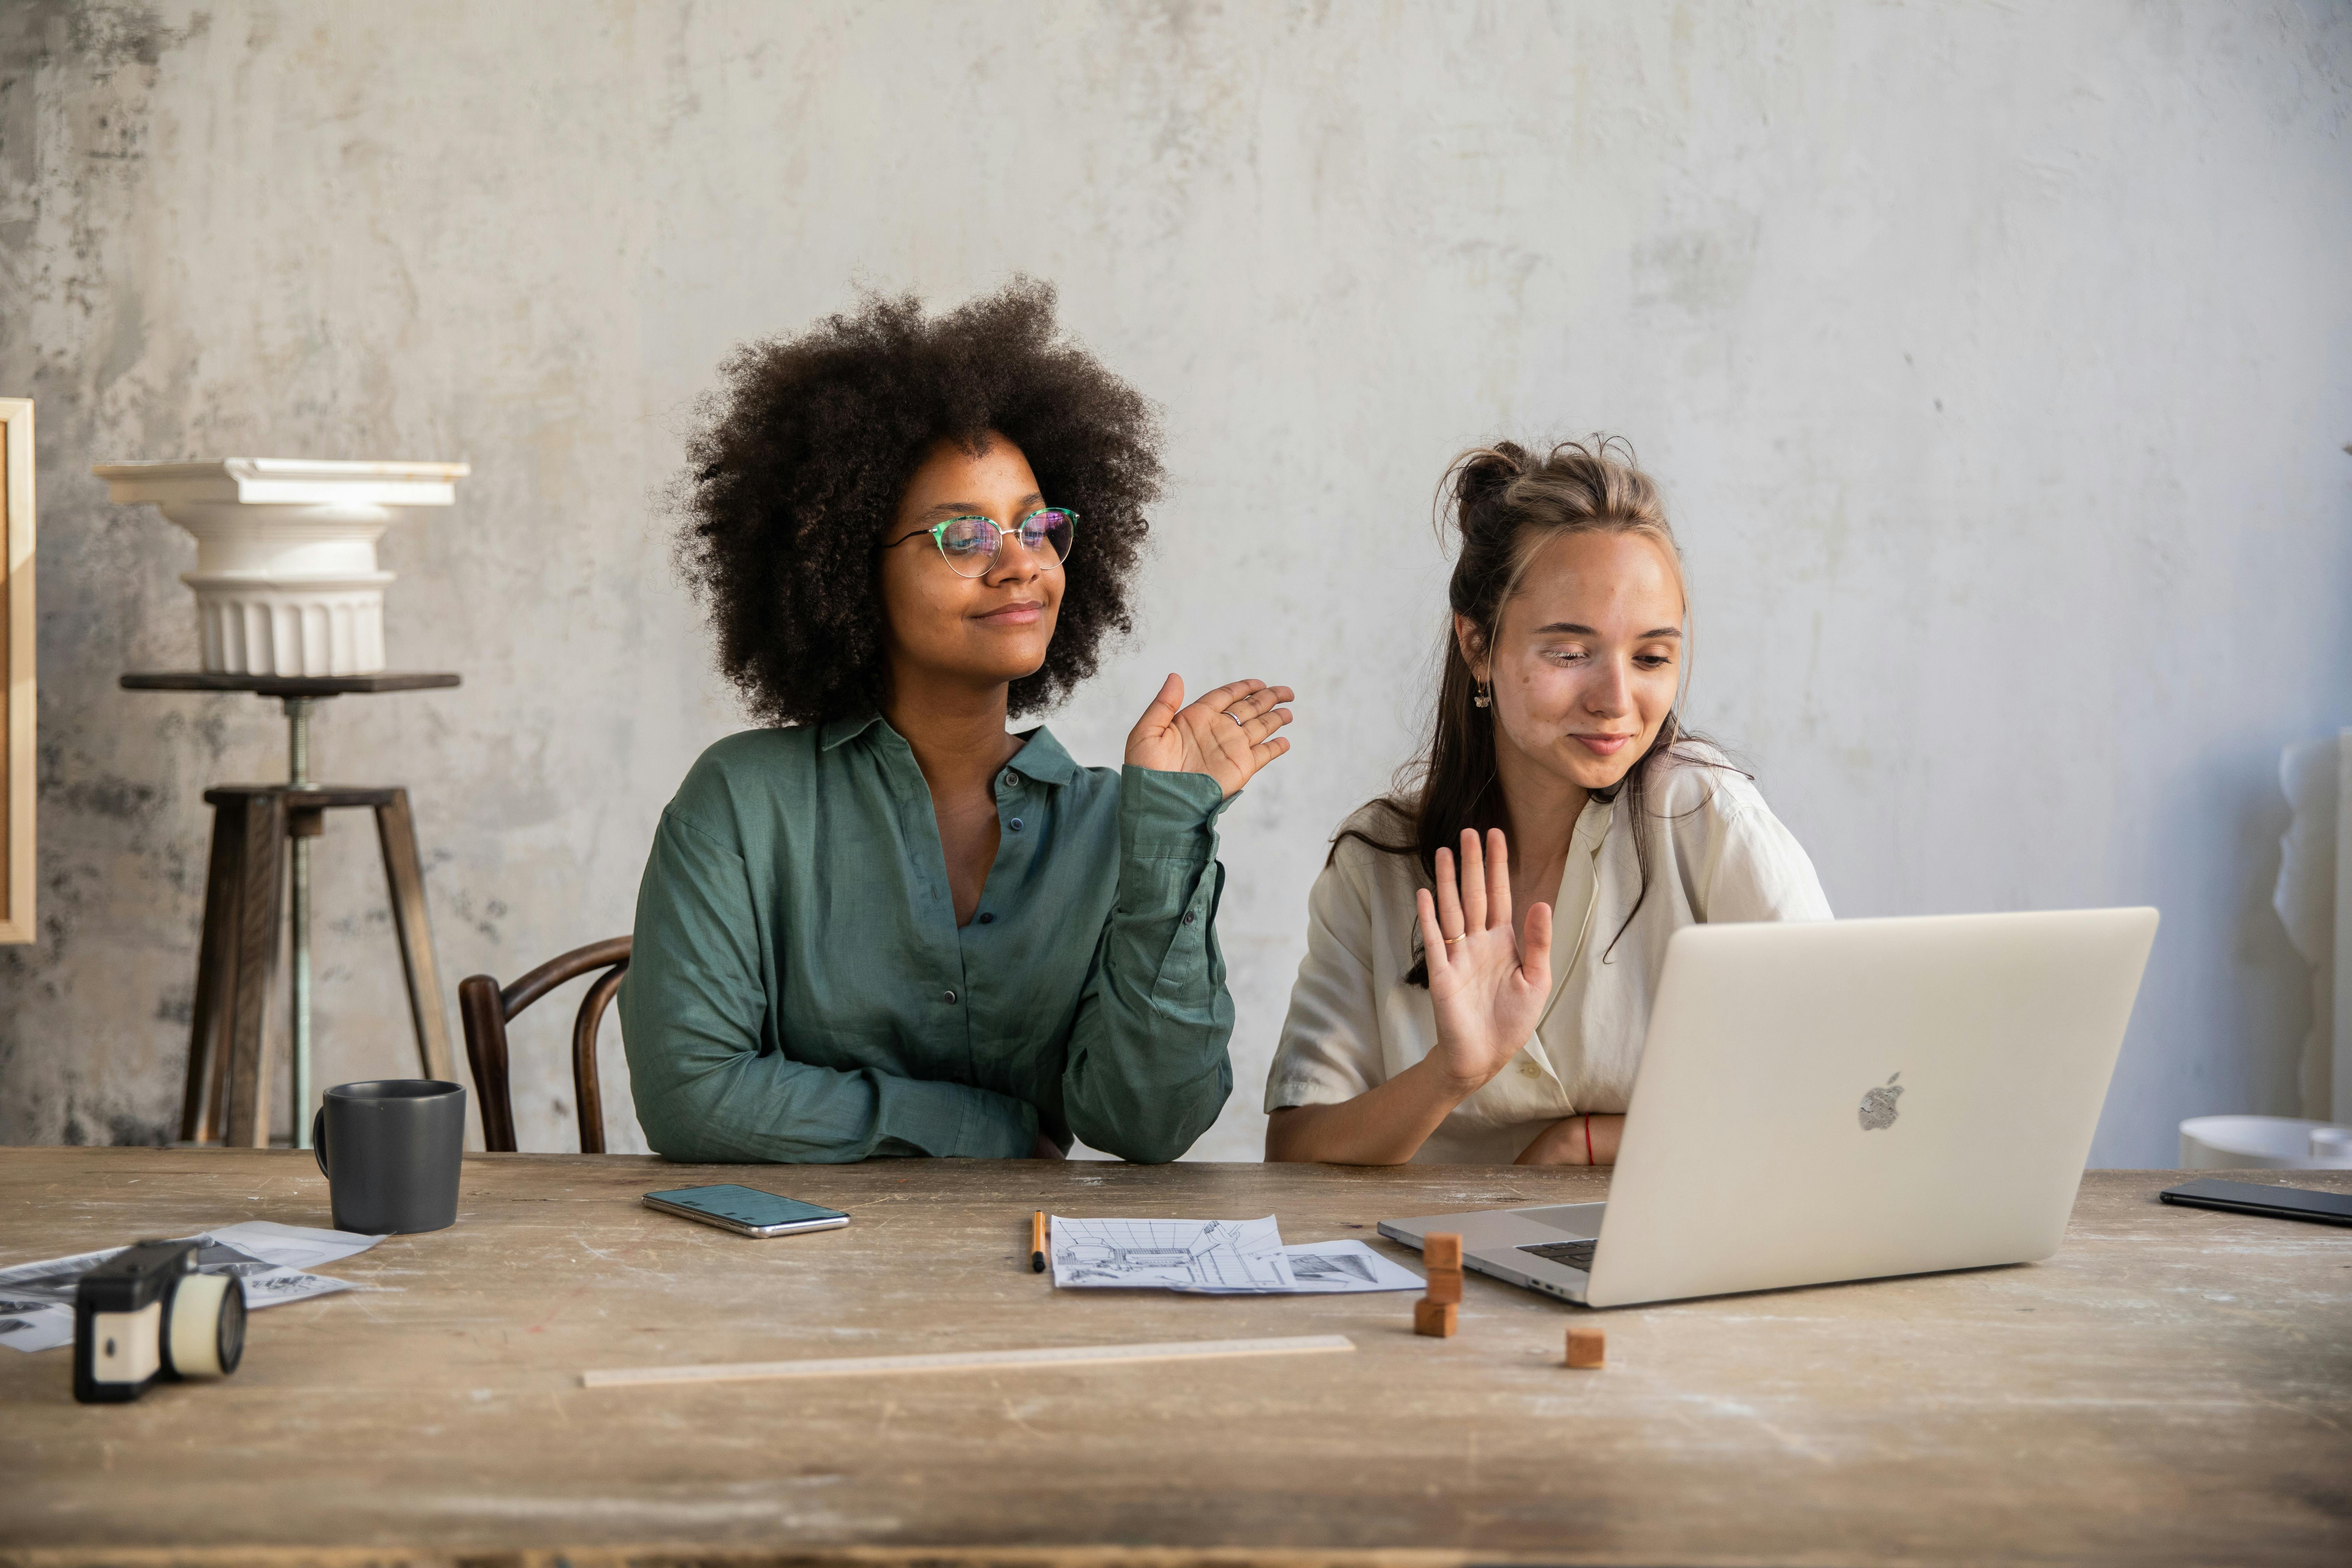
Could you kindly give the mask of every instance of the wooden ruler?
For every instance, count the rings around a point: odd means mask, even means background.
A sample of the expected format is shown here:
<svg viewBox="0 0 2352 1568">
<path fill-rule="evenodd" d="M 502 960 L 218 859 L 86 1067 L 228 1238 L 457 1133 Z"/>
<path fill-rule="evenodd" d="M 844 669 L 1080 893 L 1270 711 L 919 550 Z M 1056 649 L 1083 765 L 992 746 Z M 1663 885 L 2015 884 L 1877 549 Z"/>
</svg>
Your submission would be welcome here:
<svg viewBox="0 0 2352 1568">
<path fill-rule="evenodd" d="M 1084 1366 L 1199 1359 L 1352 1352 L 1353 1342 L 1341 1335 L 1308 1335 L 1244 1339 L 970 1352 L 584 1371 L 582 1384 L 591 1388 L 813 1377 L 974 1371 L 1022 1367 Z"/>
</svg>

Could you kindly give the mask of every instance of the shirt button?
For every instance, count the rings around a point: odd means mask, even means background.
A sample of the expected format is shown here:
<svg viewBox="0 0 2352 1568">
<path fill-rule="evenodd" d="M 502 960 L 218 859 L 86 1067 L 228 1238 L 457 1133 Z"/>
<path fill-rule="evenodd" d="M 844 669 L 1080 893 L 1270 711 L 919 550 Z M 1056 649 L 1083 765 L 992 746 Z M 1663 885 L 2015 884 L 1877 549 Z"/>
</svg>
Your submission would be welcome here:
<svg viewBox="0 0 2352 1568">
<path fill-rule="evenodd" d="M 952 990 L 947 990 L 942 994 L 942 1001 L 947 1004 L 951 1005 L 957 1002 L 957 993 Z"/>
<path fill-rule="evenodd" d="M 1195 914 L 1188 912 L 1182 917 L 1182 925 L 1190 926 L 1195 923 Z"/>
<path fill-rule="evenodd" d="M 977 916 L 978 923 L 984 925 L 992 922 L 993 917 L 992 913 L 983 912 Z"/>
<path fill-rule="evenodd" d="M 1533 1078 L 1540 1076 L 1541 1069 L 1533 1060 L 1524 1060 L 1520 1063 L 1519 1070 L 1523 1076 Z M 949 998 L 952 1001 L 952 993 Z"/>
<path fill-rule="evenodd" d="M 1009 820 L 1008 826 L 1013 832 L 1018 832 L 1023 829 L 1024 824 L 1021 818 L 1016 817 Z"/>
<path fill-rule="evenodd" d="M 1021 782 L 1020 774 L 1009 769 L 1003 775 L 1003 782 L 1006 788 L 1017 788 Z"/>
</svg>

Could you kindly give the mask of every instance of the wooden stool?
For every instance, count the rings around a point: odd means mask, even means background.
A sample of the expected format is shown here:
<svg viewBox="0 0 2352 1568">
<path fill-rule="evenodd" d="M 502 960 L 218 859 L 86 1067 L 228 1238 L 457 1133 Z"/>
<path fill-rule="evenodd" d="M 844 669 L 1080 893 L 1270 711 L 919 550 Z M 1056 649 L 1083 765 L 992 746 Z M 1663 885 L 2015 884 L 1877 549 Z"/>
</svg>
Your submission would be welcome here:
<svg viewBox="0 0 2352 1568">
<path fill-rule="evenodd" d="M 215 812 L 181 1130 L 183 1141 L 267 1147 L 270 1031 L 286 878 L 285 842 L 320 837 L 328 809 L 369 808 L 374 810 L 423 1076 L 455 1081 L 422 880 L 421 860 L 406 792 L 401 788 L 280 784 L 233 784 L 206 791 L 205 798 Z"/>
<path fill-rule="evenodd" d="M 421 858 L 404 788 L 313 785 L 309 778 L 309 721 L 318 702 L 337 696 L 455 688 L 461 679 L 453 672 L 298 678 L 194 671 L 124 675 L 126 690 L 244 691 L 283 701 L 289 726 L 288 783 L 221 786 L 204 796 L 215 812 L 181 1128 L 182 1141 L 266 1147 L 269 1136 L 270 1016 L 287 883 L 291 882 L 294 1142 L 308 1148 L 312 1100 L 310 1072 L 310 858 L 329 809 L 366 807 L 374 811 L 424 1075 L 454 1082 L 452 1058 L 422 883 Z"/>
</svg>

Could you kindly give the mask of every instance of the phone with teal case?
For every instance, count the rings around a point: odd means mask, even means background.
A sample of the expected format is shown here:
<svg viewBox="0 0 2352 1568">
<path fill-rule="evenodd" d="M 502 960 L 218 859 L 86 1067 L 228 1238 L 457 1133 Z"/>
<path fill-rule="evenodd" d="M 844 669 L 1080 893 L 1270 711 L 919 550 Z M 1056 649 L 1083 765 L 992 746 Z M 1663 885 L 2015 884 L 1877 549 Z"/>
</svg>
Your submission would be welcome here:
<svg viewBox="0 0 2352 1568">
<path fill-rule="evenodd" d="M 658 1211 L 696 1220 L 747 1237 L 765 1237 L 843 1227 L 850 1222 L 845 1213 L 738 1184 L 718 1184 L 644 1194 L 645 1205 Z"/>
</svg>

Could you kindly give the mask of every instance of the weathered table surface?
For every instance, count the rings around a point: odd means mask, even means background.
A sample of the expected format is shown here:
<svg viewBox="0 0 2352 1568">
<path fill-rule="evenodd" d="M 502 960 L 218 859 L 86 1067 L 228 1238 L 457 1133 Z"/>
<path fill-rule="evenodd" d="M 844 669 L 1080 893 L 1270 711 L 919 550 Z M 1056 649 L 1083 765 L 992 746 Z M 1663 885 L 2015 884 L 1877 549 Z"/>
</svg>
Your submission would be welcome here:
<svg viewBox="0 0 2352 1568">
<path fill-rule="evenodd" d="M 1602 1178 L 1586 1171 L 889 1161 L 846 1167 L 695 1169 L 625 1156 L 472 1155 L 455 1228 L 391 1240 L 329 1269 L 366 1289 L 257 1315 L 243 1368 L 225 1384 L 165 1385 L 125 1407 L 73 1405 L 67 1350 L 0 1358 L 0 1560 L 229 1561 L 418 1563 L 505 1548 L 507 1563 L 614 1562 L 633 1542 L 696 1549 L 695 1561 L 1155 1562 L 1324 1561 L 1349 1548 L 1412 1563 L 2352 1562 L 2352 1230 L 2160 1206 L 2161 1172 L 2087 1176 L 2064 1251 L 2042 1265 L 1587 1314 L 1473 1275 L 1455 1340 L 1414 1338 L 1409 1294 L 1255 1299 L 1055 1290 L 1027 1268 L 1030 1213 L 1279 1217 L 1286 1241 L 1370 1235 L 1381 1216 L 1601 1196 Z M 248 1218 L 327 1226 L 326 1190 L 308 1154 L 251 1151 L 0 1151 L 0 1264 Z M 1353 1355 L 657 1388 L 583 1389 L 579 1373 L 596 1367 L 1330 1332 L 1354 1340 Z M 853 1212 L 846 1230 L 755 1242 L 642 1208 L 646 1189 L 740 1179 Z M 1562 1368 L 1563 1327 L 1591 1321 L 1609 1333 L 1605 1372 Z M 2352 1173 L 2296 1173 L 2299 1183 L 2352 1191 Z"/>
</svg>

